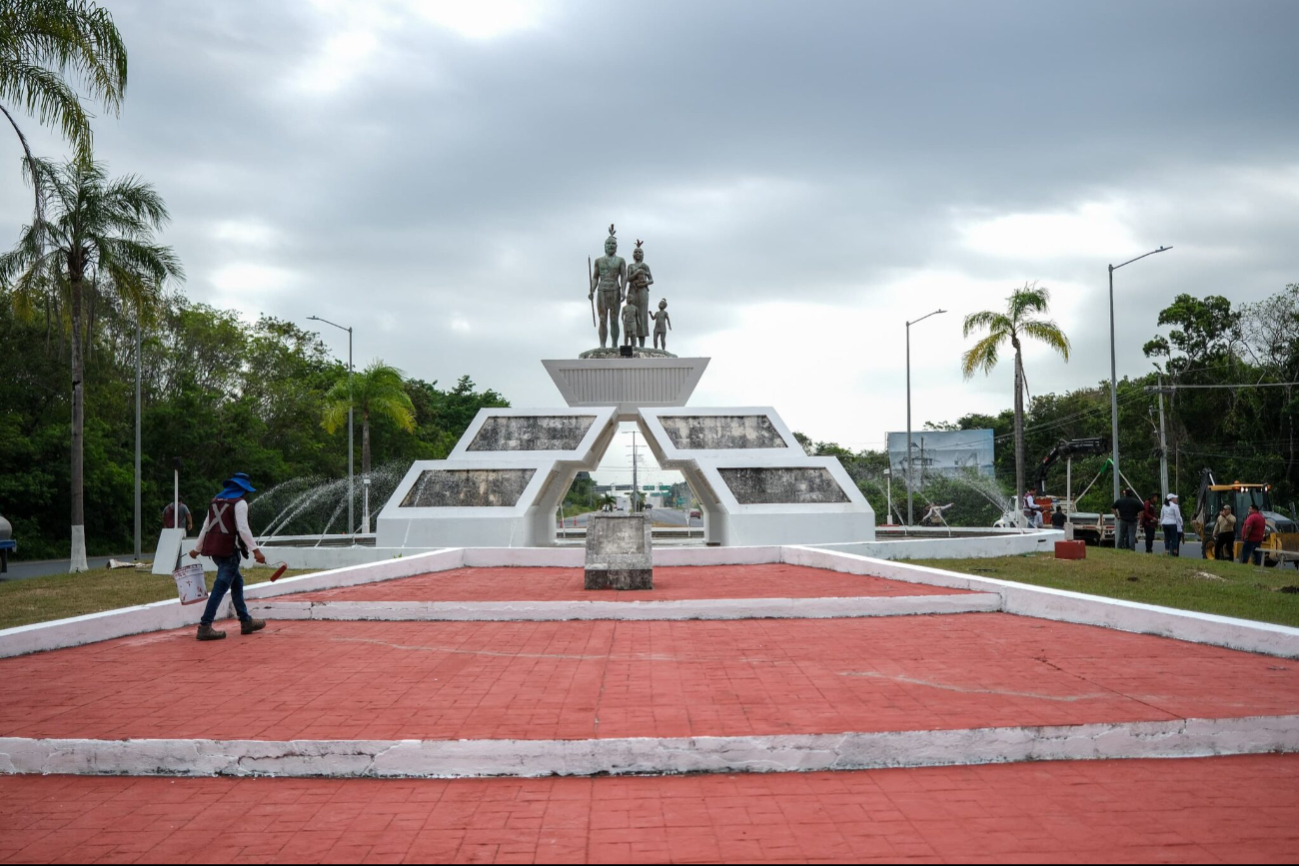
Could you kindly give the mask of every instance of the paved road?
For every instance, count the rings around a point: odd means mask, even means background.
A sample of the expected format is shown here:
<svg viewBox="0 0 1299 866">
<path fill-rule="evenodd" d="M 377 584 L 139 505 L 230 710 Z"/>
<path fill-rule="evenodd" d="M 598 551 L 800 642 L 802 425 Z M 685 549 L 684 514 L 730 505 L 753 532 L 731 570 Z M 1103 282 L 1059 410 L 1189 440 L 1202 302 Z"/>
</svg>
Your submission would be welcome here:
<svg viewBox="0 0 1299 866">
<path fill-rule="evenodd" d="M 68 573 L 70 559 L 33 561 L 29 562 L 16 562 L 10 559 L 7 573 L 0 575 L 0 579 L 9 580 L 19 580 L 34 577 Z M 110 558 L 116 559 L 120 561 L 129 561 L 133 558 L 131 553 L 115 555 L 111 557 L 106 556 L 92 557 L 87 558 L 89 568 L 100 568 L 106 566 Z M 153 557 L 142 557 L 151 562 Z"/>
</svg>

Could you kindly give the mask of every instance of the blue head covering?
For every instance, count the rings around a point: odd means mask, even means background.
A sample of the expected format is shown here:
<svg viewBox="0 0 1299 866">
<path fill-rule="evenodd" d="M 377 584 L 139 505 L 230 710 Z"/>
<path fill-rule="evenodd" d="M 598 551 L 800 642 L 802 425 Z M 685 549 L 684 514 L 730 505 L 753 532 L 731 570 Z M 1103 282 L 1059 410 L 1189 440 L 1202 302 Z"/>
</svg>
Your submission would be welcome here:
<svg viewBox="0 0 1299 866">
<path fill-rule="evenodd" d="M 256 492 L 256 489 L 252 486 L 250 476 L 246 473 L 236 473 L 225 482 L 225 487 L 218 495 L 219 498 L 237 498 L 248 493 Z"/>
</svg>

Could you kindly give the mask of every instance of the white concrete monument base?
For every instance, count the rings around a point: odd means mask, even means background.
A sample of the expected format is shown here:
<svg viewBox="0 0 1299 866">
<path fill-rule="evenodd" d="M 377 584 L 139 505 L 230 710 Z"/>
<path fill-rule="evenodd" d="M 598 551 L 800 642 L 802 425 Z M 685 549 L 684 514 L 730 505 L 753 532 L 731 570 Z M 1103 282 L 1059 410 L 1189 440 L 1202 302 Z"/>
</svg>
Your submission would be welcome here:
<svg viewBox="0 0 1299 866">
<path fill-rule="evenodd" d="M 527 547 L 550 545 L 555 541 L 555 513 L 578 471 L 595 471 L 621 421 L 635 421 L 662 468 L 681 471 L 703 510 L 706 544 L 729 546 L 870 542 L 875 539 L 874 512 L 836 457 L 808 457 L 778 414 L 770 407 L 687 409 L 686 403 L 707 366 L 708 358 L 603 358 L 543 362 L 570 407 L 565 409 L 482 409 L 447 460 L 415 462 L 377 518 L 378 548 Z"/>
</svg>

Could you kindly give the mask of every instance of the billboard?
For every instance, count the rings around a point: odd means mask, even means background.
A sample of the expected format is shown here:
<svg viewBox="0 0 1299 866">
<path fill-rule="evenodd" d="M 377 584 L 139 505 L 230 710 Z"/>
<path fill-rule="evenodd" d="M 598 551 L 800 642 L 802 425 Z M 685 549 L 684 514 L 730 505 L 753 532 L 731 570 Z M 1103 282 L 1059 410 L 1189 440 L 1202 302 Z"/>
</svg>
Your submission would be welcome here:
<svg viewBox="0 0 1299 866">
<path fill-rule="evenodd" d="M 927 474 L 948 474 L 959 471 L 972 471 L 991 478 L 994 474 L 994 431 L 989 428 L 952 431 L 937 431 L 933 430 L 911 431 L 911 475 L 917 484 Z M 905 475 L 907 468 L 907 434 L 903 432 L 891 433 L 886 437 L 891 471 L 897 476 Z"/>
</svg>

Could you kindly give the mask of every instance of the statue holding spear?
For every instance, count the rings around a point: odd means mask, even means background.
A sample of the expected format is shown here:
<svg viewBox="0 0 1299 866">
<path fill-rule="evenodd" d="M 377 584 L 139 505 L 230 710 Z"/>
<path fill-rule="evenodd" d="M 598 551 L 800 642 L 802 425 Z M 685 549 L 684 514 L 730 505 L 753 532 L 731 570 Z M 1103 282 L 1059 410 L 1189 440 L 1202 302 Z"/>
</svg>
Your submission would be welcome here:
<svg viewBox="0 0 1299 866">
<path fill-rule="evenodd" d="M 615 226 L 611 223 L 605 245 L 605 255 L 596 259 L 589 274 L 589 298 L 595 306 L 601 348 L 605 348 L 611 334 L 613 347 L 619 346 L 619 312 L 624 298 L 627 273 L 627 267 L 624 259 L 616 255 L 617 245 Z"/>
</svg>

